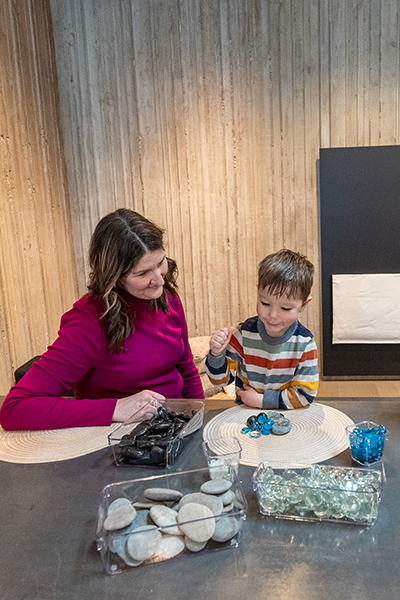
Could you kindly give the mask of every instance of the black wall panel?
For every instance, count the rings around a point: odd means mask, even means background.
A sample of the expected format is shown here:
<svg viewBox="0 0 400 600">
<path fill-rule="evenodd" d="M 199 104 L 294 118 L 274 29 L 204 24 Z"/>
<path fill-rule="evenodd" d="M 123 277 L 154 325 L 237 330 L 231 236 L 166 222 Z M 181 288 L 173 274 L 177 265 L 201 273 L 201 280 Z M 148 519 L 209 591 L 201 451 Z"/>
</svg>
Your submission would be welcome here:
<svg viewBox="0 0 400 600">
<path fill-rule="evenodd" d="M 323 375 L 329 377 L 351 376 L 362 377 L 400 377 L 400 344 L 332 344 L 332 274 L 400 273 L 400 146 L 380 146 L 376 147 L 335 148 L 320 150 L 320 202 L 323 344 Z M 400 298 L 393 298 L 394 303 L 400 302 Z"/>
</svg>

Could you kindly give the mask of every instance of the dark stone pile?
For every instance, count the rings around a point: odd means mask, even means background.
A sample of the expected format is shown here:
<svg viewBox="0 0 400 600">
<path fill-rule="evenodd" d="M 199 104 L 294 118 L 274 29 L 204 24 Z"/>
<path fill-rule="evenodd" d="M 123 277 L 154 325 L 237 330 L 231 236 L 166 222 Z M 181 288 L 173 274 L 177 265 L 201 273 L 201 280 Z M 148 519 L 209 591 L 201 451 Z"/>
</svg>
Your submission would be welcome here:
<svg viewBox="0 0 400 600">
<path fill-rule="evenodd" d="M 159 407 L 157 415 L 136 425 L 130 433 L 122 437 L 118 445 L 118 460 L 121 464 L 142 465 L 161 467 L 172 464 L 180 452 L 182 440 L 179 434 L 195 412 L 191 415 L 187 415 L 170 411 L 164 407 Z"/>
</svg>

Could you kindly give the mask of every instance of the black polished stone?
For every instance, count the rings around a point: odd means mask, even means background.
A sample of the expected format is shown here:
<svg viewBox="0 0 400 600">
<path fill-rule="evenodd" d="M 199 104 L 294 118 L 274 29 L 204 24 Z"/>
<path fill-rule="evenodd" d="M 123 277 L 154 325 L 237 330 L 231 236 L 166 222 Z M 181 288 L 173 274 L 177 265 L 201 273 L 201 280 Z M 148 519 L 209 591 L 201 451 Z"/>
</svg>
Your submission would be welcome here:
<svg viewBox="0 0 400 600">
<path fill-rule="evenodd" d="M 158 410 L 158 415 L 162 418 L 167 419 L 169 418 L 169 414 L 168 410 L 164 407 L 159 407 Z"/>
<path fill-rule="evenodd" d="M 164 421 L 159 423 L 157 422 L 152 425 L 152 431 L 159 433 L 165 433 L 172 429 L 173 425 L 168 421 Z"/>
<path fill-rule="evenodd" d="M 246 423 L 248 427 L 252 427 L 256 425 L 257 421 L 257 416 L 253 415 L 247 419 Z"/>
<path fill-rule="evenodd" d="M 170 411 L 164 407 L 160 407 L 157 414 L 148 421 L 141 423 L 134 427 L 130 433 L 122 437 L 118 445 L 118 462 L 126 464 L 153 464 L 157 466 L 166 466 L 168 458 L 168 464 L 174 461 L 178 455 L 181 447 L 181 443 L 173 443 L 174 439 L 192 417 L 181 413 L 177 413 Z M 138 455 L 131 449 L 136 449 L 144 451 L 149 451 L 144 455 Z M 158 446 L 158 451 L 153 451 L 154 446 Z"/>
<path fill-rule="evenodd" d="M 155 464 L 158 464 L 164 461 L 165 463 L 165 449 L 164 449 L 159 446 L 153 446 L 150 453 L 151 458 Z"/>
</svg>

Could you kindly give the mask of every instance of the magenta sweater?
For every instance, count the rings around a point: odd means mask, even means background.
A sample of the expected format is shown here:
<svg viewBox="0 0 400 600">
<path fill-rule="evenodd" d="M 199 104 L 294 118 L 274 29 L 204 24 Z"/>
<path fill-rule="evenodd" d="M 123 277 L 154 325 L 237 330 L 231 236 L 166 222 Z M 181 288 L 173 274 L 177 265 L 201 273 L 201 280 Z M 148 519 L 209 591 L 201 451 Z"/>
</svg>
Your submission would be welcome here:
<svg viewBox="0 0 400 600">
<path fill-rule="evenodd" d="M 104 309 L 102 302 L 88 294 L 76 302 L 71 310 L 62 316 L 58 338 L 20 381 L 9 392 L 0 411 L 0 423 L 5 430 L 28 429 L 32 430 L 84 426 L 102 426 L 110 424 L 117 399 L 148 389 L 158 392 L 168 398 L 205 398 L 198 371 L 194 364 L 188 338 L 187 326 L 183 308 L 178 296 L 169 296 L 169 313 L 159 311 L 155 313 L 148 310 L 148 302 L 129 296 L 134 317 L 135 331 L 125 342 L 125 350 L 120 354 L 111 354 L 108 347 L 108 336 L 105 323 L 100 317 Z M 73 386 L 77 398 L 62 398 Z"/>
</svg>

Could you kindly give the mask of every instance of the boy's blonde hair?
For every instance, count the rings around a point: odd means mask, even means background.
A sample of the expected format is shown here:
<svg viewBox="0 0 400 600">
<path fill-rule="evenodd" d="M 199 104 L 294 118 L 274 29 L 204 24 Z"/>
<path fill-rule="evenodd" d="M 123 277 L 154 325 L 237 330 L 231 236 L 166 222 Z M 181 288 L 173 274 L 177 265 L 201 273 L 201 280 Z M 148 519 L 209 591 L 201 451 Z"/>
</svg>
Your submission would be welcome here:
<svg viewBox="0 0 400 600">
<path fill-rule="evenodd" d="M 285 294 L 289 297 L 300 297 L 304 303 L 310 295 L 313 281 L 314 266 L 305 255 L 286 249 L 282 249 L 277 252 L 269 255 L 260 262 L 258 272 L 258 288 L 263 289 L 268 288 L 269 293 L 279 296 Z"/>
</svg>

